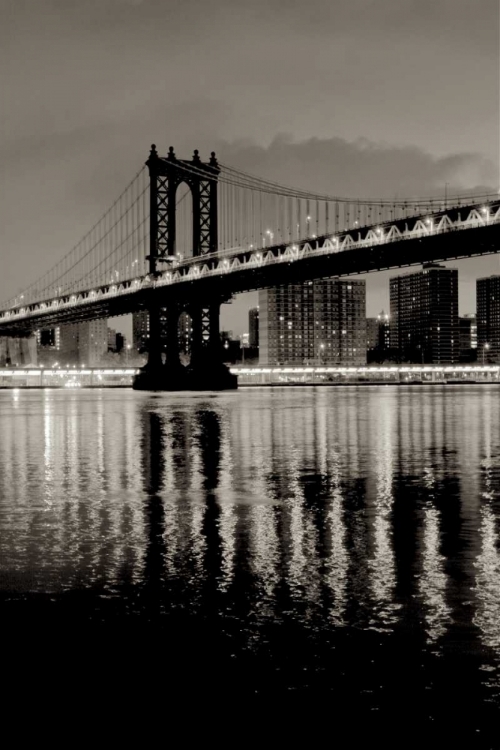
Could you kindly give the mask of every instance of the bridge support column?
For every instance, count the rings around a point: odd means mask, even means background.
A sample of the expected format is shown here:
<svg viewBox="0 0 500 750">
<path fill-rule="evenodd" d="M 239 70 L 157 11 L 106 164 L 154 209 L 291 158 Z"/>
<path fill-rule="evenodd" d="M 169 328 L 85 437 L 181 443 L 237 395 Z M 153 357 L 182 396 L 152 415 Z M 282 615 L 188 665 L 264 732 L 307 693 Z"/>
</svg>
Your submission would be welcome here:
<svg viewBox="0 0 500 750">
<path fill-rule="evenodd" d="M 220 339 L 220 300 L 203 303 L 191 304 L 187 310 L 191 316 L 193 331 L 192 336 L 191 359 L 188 366 L 183 366 L 180 361 L 179 352 L 179 336 L 178 325 L 181 309 L 177 303 L 171 303 L 164 309 L 155 308 L 150 310 L 149 345 L 148 362 L 134 380 L 133 387 L 137 390 L 192 391 L 237 389 L 237 378 L 222 361 L 223 350 Z M 166 311 L 166 324 L 162 321 Z M 164 350 L 166 341 L 166 359 Z"/>
<path fill-rule="evenodd" d="M 237 388 L 237 378 L 222 361 L 223 350 L 220 338 L 220 300 L 213 300 L 204 304 L 190 305 L 190 313 L 193 324 L 193 341 L 191 362 L 188 368 L 190 390 L 224 390 Z"/>
</svg>

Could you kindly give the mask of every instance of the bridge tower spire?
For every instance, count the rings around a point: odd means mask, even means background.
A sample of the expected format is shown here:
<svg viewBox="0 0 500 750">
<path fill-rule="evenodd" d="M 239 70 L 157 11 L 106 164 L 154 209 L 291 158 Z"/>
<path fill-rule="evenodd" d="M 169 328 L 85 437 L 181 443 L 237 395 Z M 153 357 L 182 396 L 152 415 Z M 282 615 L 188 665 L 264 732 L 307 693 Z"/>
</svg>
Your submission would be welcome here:
<svg viewBox="0 0 500 750">
<path fill-rule="evenodd" d="M 149 314 L 149 341 L 148 362 L 135 379 L 134 388 L 144 390 L 208 390 L 237 388 L 237 380 L 222 362 L 222 348 L 220 340 L 219 319 L 220 304 L 229 298 L 212 293 L 201 296 L 194 290 L 192 299 L 181 298 L 171 286 L 151 290 L 146 306 Z M 171 145 L 166 157 L 159 156 L 155 144 L 152 144 L 147 164 L 150 178 L 150 207 L 149 274 L 154 285 L 163 272 L 179 261 L 176 246 L 176 196 L 179 185 L 185 183 L 192 194 L 192 256 L 201 258 L 218 250 L 218 181 L 220 168 L 214 151 L 207 162 L 202 162 L 197 149 L 190 160 L 178 159 Z M 179 354 L 179 315 L 187 311 L 192 321 L 191 361 L 187 367 L 181 364 Z"/>
</svg>

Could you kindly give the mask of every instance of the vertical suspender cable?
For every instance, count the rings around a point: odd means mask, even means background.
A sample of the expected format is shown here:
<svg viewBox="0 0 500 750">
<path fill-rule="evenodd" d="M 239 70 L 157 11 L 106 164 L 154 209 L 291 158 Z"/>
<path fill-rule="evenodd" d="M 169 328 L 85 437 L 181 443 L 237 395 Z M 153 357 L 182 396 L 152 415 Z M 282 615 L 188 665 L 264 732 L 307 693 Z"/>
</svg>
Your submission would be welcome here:
<svg viewBox="0 0 500 750">
<path fill-rule="evenodd" d="M 259 246 L 262 247 L 263 243 L 263 218 L 262 211 L 263 213 L 262 198 L 262 193 L 263 192 L 259 191 L 259 207 L 260 227 L 260 231 Z"/>
</svg>

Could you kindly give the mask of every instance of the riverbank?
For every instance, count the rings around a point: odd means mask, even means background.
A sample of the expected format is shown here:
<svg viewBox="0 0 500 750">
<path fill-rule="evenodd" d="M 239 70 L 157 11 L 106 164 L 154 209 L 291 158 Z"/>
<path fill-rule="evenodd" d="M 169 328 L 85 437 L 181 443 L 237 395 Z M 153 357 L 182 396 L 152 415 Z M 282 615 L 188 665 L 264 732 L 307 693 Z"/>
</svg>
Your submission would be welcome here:
<svg viewBox="0 0 500 750">
<path fill-rule="evenodd" d="M 231 367 L 231 374 L 237 376 L 239 387 L 271 386 L 275 387 L 296 386 L 420 385 L 463 385 L 500 383 L 500 365 L 466 365 L 336 366 L 273 366 Z M 138 369 L 128 368 L 48 369 L 28 368 L 0 368 L 0 389 L 28 389 L 131 388 Z"/>
<path fill-rule="evenodd" d="M 500 382 L 488 380 L 481 381 L 467 380 L 460 381 L 456 380 L 436 381 L 388 381 L 384 380 L 376 381 L 365 381 L 327 382 L 280 382 L 258 383 L 242 383 L 237 386 L 241 388 L 272 387 L 336 387 L 369 386 L 438 386 L 451 385 L 455 386 L 466 385 L 500 385 Z"/>
</svg>

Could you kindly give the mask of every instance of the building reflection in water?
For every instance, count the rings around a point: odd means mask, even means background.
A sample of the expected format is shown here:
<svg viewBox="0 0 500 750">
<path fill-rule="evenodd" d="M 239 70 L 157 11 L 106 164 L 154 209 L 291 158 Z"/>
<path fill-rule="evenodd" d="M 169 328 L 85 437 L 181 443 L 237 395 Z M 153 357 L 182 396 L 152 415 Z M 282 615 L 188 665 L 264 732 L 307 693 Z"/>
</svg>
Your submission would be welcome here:
<svg viewBox="0 0 500 750">
<path fill-rule="evenodd" d="M 481 449 L 481 459 L 479 479 L 480 494 L 479 513 L 479 550 L 474 565 L 476 574 L 474 590 L 477 598 L 473 621 L 480 630 L 484 644 L 496 654 L 495 664 L 487 663 L 482 666 L 488 672 L 488 681 L 496 691 L 497 700 L 500 696 L 500 525 L 499 508 L 500 488 L 500 443 L 498 430 L 500 410 L 496 393 L 488 393 L 488 397 L 483 402 L 480 414 L 480 422 L 482 428 L 477 436 Z"/>
<path fill-rule="evenodd" d="M 95 391 L 68 392 L 46 391 L 2 394 L 2 433 L 0 440 L 0 571 L 3 590 L 59 592 L 84 589 L 131 602 L 144 594 L 159 615 L 176 601 L 192 609 L 239 613 L 258 639 L 259 623 L 292 617 L 306 627 L 331 628 L 349 625 L 377 631 L 404 632 L 419 628 L 431 651 L 438 652 L 457 627 L 482 644 L 500 658 L 500 554 L 499 549 L 500 407 L 494 385 L 459 389 L 387 387 L 257 389 L 219 396 Z"/>
<path fill-rule="evenodd" d="M 346 545 L 346 533 L 344 517 L 344 505 L 342 489 L 340 458 L 338 450 L 333 447 L 330 456 L 329 467 L 331 486 L 331 496 L 327 513 L 327 520 L 329 535 L 329 551 L 326 569 L 326 580 L 333 596 L 329 610 L 329 617 L 334 624 L 340 625 L 345 624 L 344 615 L 347 604 L 347 581 L 349 562 L 349 557 Z"/>
<path fill-rule="evenodd" d="M 262 440 L 262 425 L 248 414 L 242 417 L 242 422 L 248 426 L 241 437 L 237 453 L 239 466 L 246 455 L 250 454 L 251 470 L 254 477 L 251 494 L 248 498 L 248 503 L 245 508 L 245 514 L 249 526 L 248 565 L 254 576 L 256 583 L 263 592 L 263 606 L 269 615 L 269 603 L 273 598 L 280 576 L 280 558 L 281 554 L 279 532 L 279 517 L 276 510 L 280 505 L 278 490 L 272 488 L 273 479 L 271 466 L 275 465 L 276 458 L 272 453 L 272 448 Z M 270 411 L 262 414 L 266 431 L 270 431 L 272 414 Z"/>
<path fill-rule="evenodd" d="M 392 535 L 393 478 L 394 444 L 396 433 L 396 414 L 397 404 L 394 398 L 396 394 L 392 391 L 372 402 L 370 412 L 370 440 L 374 454 L 375 474 L 375 497 L 373 505 L 374 516 L 373 521 L 373 552 L 369 561 L 373 603 L 373 627 L 378 628 L 386 628 L 394 623 L 397 608 L 394 601 L 395 577 L 395 565 Z"/>
<path fill-rule="evenodd" d="M 230 423 L 227 411 L 221 409 L 220 420 L 220 456 L 217 495 L 217 499 L 220 507 L 219 512 L 219 530 L 221 550 L 220 575 L 218 582 L 218 587 L 221 593 L 227 593 L 233 581 L 236 561 L 236 547 L 237 517 L 233 487 L 233 478 L 235 474 L 236 468 L 233 452 L 233 443 L 231 437 Z"/>
<path fill-rule="evenodd" d="M 436 481 L 432 467 L 424 467 L 423 485 L 427 493 L 423 512 L 422 571 L 419 580 L 419 592 L 424 602 L 424 615 L 426 623 L 426 631 L 429 639 L 432 643 L 445 633 L 450 617 L 450 610 L 446 601 L 446 593 L 447 579 L 444 569 L 444 557 L 440 553 L 440 541 L 441 517 L 438 509 L 434 506 Z"/>
</svg>

